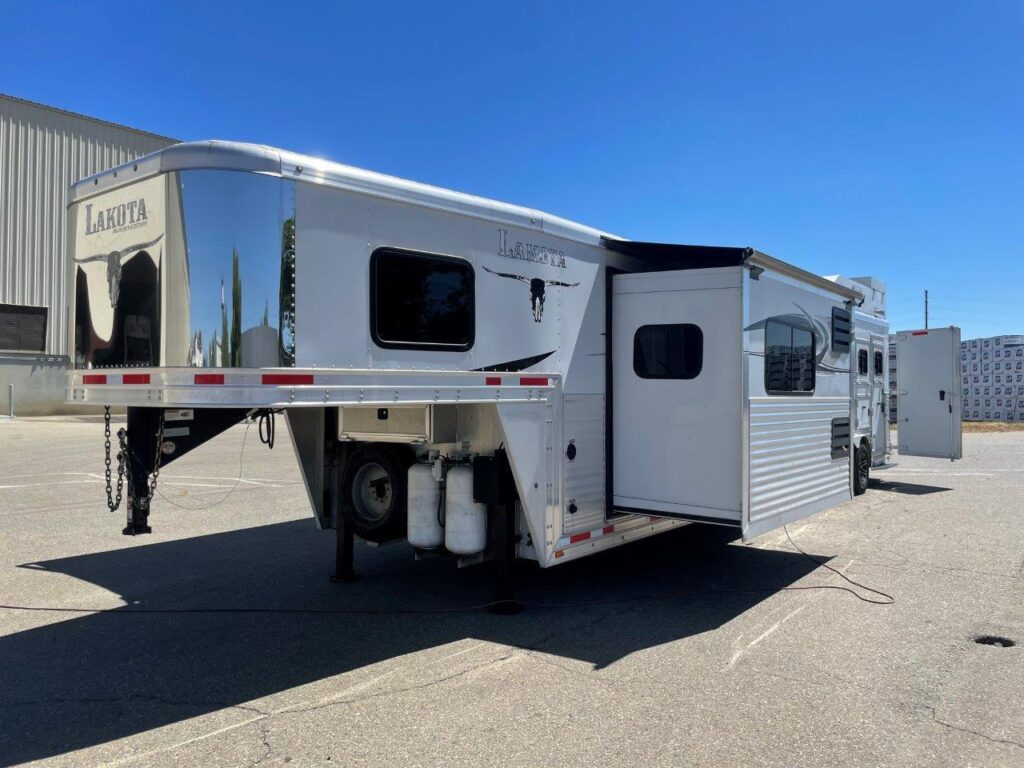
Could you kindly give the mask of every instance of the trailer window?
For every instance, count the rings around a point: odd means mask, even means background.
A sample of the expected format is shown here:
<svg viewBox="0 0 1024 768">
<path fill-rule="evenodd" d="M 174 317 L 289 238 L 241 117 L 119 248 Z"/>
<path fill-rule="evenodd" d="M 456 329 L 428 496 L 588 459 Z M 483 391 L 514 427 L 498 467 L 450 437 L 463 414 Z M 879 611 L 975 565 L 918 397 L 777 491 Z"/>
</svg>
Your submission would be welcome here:
<svg viewBox="0 0 1024 768">
<path fill-rule="evenodd" d="M 882 352 L 876 351 L 874 354 L 874 374 L 880 378 L 884 373 L 884 362 Z"/>
<path fill-rule="evenodd" d="M 770 394 L 812 393 L 815 385 L 815 340 L 811 331 L 777 320 L 768 320 L 765 327 L 765 389 Z"/>
<path fill-rule="evenodd" d="M 475 310 L 474 273 L 472 266 L 462 259 L 381 247 L 372 254 L 370 266 L 371 282 L 370 320 L 373 342 L 384 348 L 464 351 L 472 348 L 475 332 L 474 314 Z"/>
<path fill-rule="evenodd" d="M 692 379 L 699 375 L 702 368 L 703 348 L 703 333 L 696 324 L 667 324 L 663 325 L 647 325 L 639 327 L 634 336 L 633 364 L 635 375 L 647 379 Z"/>
<path fill-rule="evenodd" d="M 43 352 L 45 347 L 47 316 L 47 308 L 7 304 L 0 304 L 0 350 L 36 352 Z"/>
<path fill-rule="evenodd" d="M 868 374 L 868 352 L 865 348 L 858 350 L 858 374 L 865 376 Z"/>
</svg>

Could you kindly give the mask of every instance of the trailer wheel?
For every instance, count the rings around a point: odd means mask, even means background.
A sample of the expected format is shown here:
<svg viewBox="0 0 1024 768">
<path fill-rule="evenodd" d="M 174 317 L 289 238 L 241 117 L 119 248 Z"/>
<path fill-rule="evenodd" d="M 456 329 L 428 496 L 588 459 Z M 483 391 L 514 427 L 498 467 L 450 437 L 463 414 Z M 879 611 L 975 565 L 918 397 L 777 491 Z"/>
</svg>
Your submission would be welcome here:
<svg viewBox="0 0 1024 768">
<path fill-rule="evenodd" d="M 854 463 L 854 495 L 861 495 L 865 493 L 868 487 L 871 459 L 871 454 L 869 446 L 865 443 L 861 443 L 855 450 Z"/>
<path fill-rule="evenodd" d="M 341 481 L 342 505 L 341 511 L 355 534 L 368 541 L 379 542 L 404 537 L 406 532 L 407 490 L 407 466 L 393 451 L 375 445 L 366 445 L 355 450 L 346 462 Z"/>
</svg>

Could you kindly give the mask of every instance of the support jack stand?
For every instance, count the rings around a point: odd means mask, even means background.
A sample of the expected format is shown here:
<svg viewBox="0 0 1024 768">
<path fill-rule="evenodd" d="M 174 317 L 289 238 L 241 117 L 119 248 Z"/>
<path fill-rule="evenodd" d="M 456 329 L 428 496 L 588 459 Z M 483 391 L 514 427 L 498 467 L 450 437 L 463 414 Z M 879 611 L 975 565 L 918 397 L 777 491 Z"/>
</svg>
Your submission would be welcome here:
<svg viewBox="0 0 1024 768">
<path fill-rule="evenodd" d="M 473 463 L 473 489 L 474 501 L 487 505 L 489 519 L 493 525 L 494 562 L 495 570 L 495 598 L 488 608 L 491 613 L 502 615 L 516 614 L 523 610 L 524 604 L 515 596 L 515 568 L 517 551 L 516 516 L 517 495 L 514 477 L 505 451 L 499 447 L 492 457 L 477 457 Z"/>
<path fill-rule="evenodd" d="M 123 535 L 132 536 L 152 533 L 152 528 L 148 525 L 149 507 L 149 501 L 143 499 L 149 490 L 147 480 L 147 475 L 140 463 L 139 469 L 136 473 L 134 465 L 131 477 L 131 485 L 126 502 L 127 514 L 127 524 L 122 531 Z M 142 478 L 140 483 L 136 478 Z M 134 456 L 130 460 L 135 461 Z"/>
<path fill-rule="evenodd" d="M 495 555 L 495 597 L 489 608 L 489 612 L 500 615 L 511 615 L 519 613 L 524 609 L 524 604 L 515 597 L 516 536 L 515 531 L 515 501 L 507 501 L 506 503 L 491 505 L 490 512 L 496 524 Z"/>
<path fill-rule="evenodd" d="M 330 577 L 331 583 L 349 583 L 355 581 L 359 578 L 354 569 L 354 534 L 342 515 L 339 514 L 336 529 L 336 556 L 335 571 Z"/>
</svg>

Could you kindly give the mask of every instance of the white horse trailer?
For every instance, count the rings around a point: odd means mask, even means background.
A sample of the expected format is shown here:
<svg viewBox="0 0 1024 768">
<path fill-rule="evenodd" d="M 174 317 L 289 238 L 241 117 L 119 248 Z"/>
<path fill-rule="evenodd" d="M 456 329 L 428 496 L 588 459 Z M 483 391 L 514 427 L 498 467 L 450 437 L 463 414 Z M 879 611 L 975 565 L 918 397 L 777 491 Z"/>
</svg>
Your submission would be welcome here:
<svg viewBox="0 0 1024 768">
<path fill-rule="evenodd" d="M 265 147 L 218 142 L 177 145 L 77 183 L 69 206 L 71 313 L 75 355 L 67 386 L 68 403 L 128 407 L 124 446 L 129 534 L 148 531 L 149 504 L 158 468 L 246 417 L 284 412 L 317 523 L 339 531 L 339 576 L 350 575 L 353 535 L 372 541 L 406 538 L 419 550 L 454 553 L 464 562 L 494 558 L 499 565 L 499 595 L 509 596 L 512 559 L 519 556 L 547 567 L 693 522 L 735 526 L 745 539 L 843 502 L 853 496 L 852 436 L 860 433 L 853 354 L 869 281 L 830 281 L 752 250 L 630 241 L 533 210 L 439 189 Z M 954 457 L 955 450 L 936 435 L 959 432 L 959 403 L 948 412 L 908 426 L 908 451 Z M 960 382 L 953 348 L 929 353 L 929 376 Z M 867 442 L 876 459 L 885 454 L 885 430 Z"/>
</svg>

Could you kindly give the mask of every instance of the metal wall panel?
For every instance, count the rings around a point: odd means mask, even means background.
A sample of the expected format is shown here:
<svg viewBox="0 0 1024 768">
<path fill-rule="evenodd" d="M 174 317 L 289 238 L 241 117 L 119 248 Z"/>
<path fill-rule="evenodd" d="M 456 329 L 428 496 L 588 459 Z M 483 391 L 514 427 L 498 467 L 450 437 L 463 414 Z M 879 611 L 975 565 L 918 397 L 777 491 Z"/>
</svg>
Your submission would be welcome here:
<svg viewBox="0 0 1024 768">
<path fill-rule="evenodd" d="M 51 355 L 68 355 L 66 306 L 69 302 L 65 260 L 65 209 L 72 182 L 172 144 L 174 140 L 0 95 L 0 303 L 49 307 L 46 352 Z"/>
<path fill-rule="evenodd" d="M 850 417 L 850 401 L 845 398 L 802 397 L 751 397 L 750 432 L 750 525 L 766 530 L 835 505 L 850 497 L 849 459 L 834 460 L 830 459 L 832 418 Z"/>
</svg>

